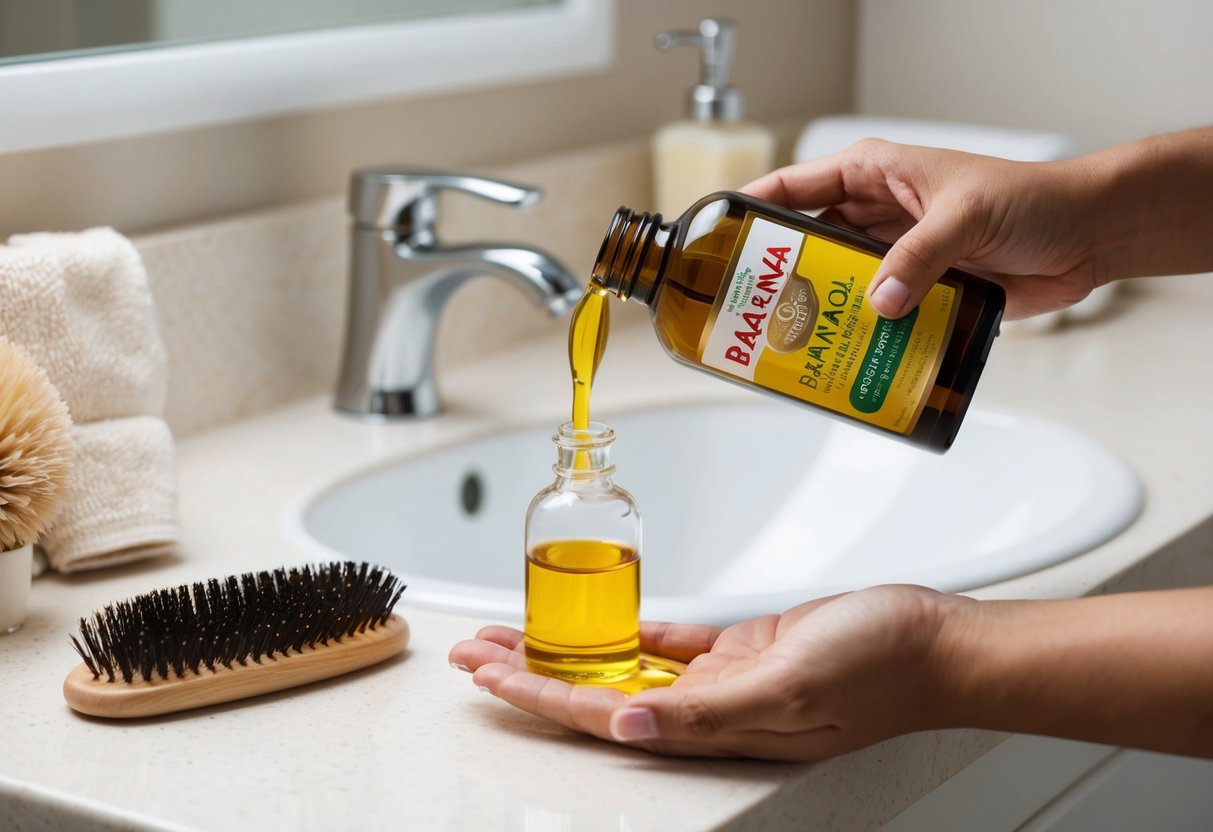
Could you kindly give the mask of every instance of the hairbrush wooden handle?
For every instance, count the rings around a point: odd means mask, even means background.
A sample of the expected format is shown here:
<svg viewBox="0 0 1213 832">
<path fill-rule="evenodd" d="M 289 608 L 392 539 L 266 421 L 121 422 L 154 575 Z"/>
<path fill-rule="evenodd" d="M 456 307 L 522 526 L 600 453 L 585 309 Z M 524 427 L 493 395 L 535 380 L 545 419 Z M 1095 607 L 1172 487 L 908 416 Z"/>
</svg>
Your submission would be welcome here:
<svg viewBox="0 0 1213 832">
<path fill-rule="evenodd" d="M 393 614 L 382 624 L 341 640 L 285 656 L 277 655 L 272 659 L 264 658 L 259 662 L 188 673 L 185 677 L 164 680 L 124 682 L 95 678 L 86 665 L 81 664 L 67 676 L 62 690 L 69 706 L 78 712 L 106 718 L 129 718 L 159 715 L 232 701 L 297 686 L 343 674 L 375 664 L 401 652 L 409 640 L 409 626 L 403 617 Z"/>
</svg>

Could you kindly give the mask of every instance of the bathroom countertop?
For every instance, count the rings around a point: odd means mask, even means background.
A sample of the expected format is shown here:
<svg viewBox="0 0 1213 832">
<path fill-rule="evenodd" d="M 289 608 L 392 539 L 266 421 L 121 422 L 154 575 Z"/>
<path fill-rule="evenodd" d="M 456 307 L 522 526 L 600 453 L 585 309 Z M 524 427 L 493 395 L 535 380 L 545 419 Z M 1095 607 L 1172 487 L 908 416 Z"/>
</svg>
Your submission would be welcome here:
<svg viewBox="0 0 1213 832">
<path fill-rule="evenodd" d="M 930 732 L 896 739 L 832 761 L 810 765 L 667 759 L 568 733 L 478 692 L 467 675 L 447 667 L 446 651 L 485 621 L 411 608 L 406 593 L 399 609 L 411 623 L 412 641 L 405 656 L 358 674 L 252 700 L 164 718 L 112 723 L 78 716 L 65 707 L 60 691 L 62 679 L 77 662 L 67 639 L 78 617 L 107 602 L 157 587 L 308 560 L 284 535 L 283 515 L 303 497 L 348 471 L 516 426 L 558 424 L 568 404 L 563 341 L 544 339 L 458 367 L 440 380 L 448 411 L 438 419 L 409 424 L 367 424 L 334 415 L 326 398 L 315 398 L 185 440 L 178 446 L 183 536 L 180 555 L 80 576 L 45 576 L 35 582 L 25 629 L 0 641 L 0 829 L 145 828 L 238 830 L 513 829 L 642 830 L 732 828 L 875 829 L 1005 738 L 980 731 Z M 1065 423 L 1103 442 L 1127 459 L 1146 488 L 1146 507 L 1128 530 L 1090 552 L 1040 572 L 969 593 L 978 597 L 1063 597 L 1107 591 L 1212 581 L 1213 490 L 1207 485 L 1213 435 L 1208 429 L 1213 373 L 1206 346 L 1213 312 L 1213 280 L 1167 278 L 1126 284 L 1108 317 L 1039 335 L 1006 335 L 997 342 L 973 406 L 1014 408 Z M 750 395 L 665 360 L 647 327 L 632 325 L 615 333 L 595 391 L 596 413 L 605 418 L 638 405 L 733 399 Z"/>
</svg>

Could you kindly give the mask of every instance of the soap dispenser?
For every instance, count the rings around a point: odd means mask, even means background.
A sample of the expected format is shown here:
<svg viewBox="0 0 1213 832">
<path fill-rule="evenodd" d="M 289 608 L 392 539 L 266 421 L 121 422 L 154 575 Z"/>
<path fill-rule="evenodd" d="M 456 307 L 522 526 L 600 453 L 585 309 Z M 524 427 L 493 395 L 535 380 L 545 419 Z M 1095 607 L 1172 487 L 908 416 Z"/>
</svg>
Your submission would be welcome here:
<svg viewBox="0 0 1213 832">
<path fill-rule="evenodd" d="M 657 211 L 669 217 L 678 216 L 690 205 L 705 194 L 714 191 L 735 189 L 770 171 L 774 161 L 774 136 L 764 127 L 742 121 L 742 95 L 728 83 L 735 43 L 735 27 L 731 21 L 710 18 L 701 21 L 698 32 L 684 31 L 662 32 L 655 37 L 655 46 L 663 50 L 682 45 L 698 47 L 701 51 L 700 82 L 689 91 L 689 107 L 691 120 L 671 123 L 658 130 L 653 140 L 655 203 Z"/>
</svg>

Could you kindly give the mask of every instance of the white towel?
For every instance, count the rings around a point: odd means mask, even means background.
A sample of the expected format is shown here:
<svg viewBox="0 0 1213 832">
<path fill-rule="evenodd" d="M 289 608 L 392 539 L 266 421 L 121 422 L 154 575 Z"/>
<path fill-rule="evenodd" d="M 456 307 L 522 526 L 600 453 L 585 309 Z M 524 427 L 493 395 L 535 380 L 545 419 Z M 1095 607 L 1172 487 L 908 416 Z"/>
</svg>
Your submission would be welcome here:
<svg viewBox="0 0 1213 832">
<path fill-rule="evenodd" d="M 112 229 L 99 228 L 77 233 L 40 233 L 13 236 L 0 250 L 0 332 L 29 351 L 61 393 L 71 412 L 75 447 L 71 475 L 59 517 L 40 542 L 50 567 L 61 572 L 74 572 L 164 553 L 179 539 L 172 437 L 163 417 L 166 386 L 165 357 L 145 272 L 132 243 Z"/>
</svg>

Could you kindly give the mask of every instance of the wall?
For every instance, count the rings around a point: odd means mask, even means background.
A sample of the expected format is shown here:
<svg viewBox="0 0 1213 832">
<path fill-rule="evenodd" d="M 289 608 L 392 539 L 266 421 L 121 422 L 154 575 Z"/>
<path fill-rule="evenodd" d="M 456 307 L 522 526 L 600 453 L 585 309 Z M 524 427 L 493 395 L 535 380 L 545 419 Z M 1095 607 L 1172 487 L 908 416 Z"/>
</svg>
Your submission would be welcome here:
<svg viewBox="0 0 1213 832">
<path fill-rule="evenodd" d="M 650 133 L 660 122 L 681 116 L 685 91 L 695 80 L 697 65 L 693 54 L 661 54 L 652 45 L 652 35 L 660 29 L 689 27 L 710 14 L 730 17 L 740 25 L 736 85 L 745 91 L 750 116 L 764 121 L 850 110 L 855 8 L 848 0 L 763 0 L 739 5 L 722 0 L 666 0 L 660 3 L 618 0 L 618 59 L 610 72 L 504 89 L 359 106 L 67 148 L 0 156 L 0 239 L 14 232 L 41 229 L 67 230 L 105 223 L 131 233 L 343 192 L 350 168 L 365 164 L 403 162 L 475 169 Z"/>
<path fill-rule="evenodd" d="M 1163 131 L 1213 123 L 1213 51 L 1208 48 L 1213 25 L 1213 4 L 1205 0 L 1065 0 L 1019 0 L 1010 4 L 1002 0 L 861 0 L 856 93 L 860 113 L 969 121 L 1064 132 L 1085 151 Z"/>
</svg>

